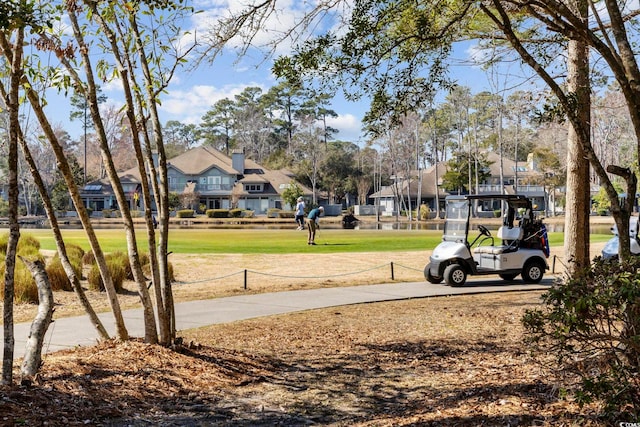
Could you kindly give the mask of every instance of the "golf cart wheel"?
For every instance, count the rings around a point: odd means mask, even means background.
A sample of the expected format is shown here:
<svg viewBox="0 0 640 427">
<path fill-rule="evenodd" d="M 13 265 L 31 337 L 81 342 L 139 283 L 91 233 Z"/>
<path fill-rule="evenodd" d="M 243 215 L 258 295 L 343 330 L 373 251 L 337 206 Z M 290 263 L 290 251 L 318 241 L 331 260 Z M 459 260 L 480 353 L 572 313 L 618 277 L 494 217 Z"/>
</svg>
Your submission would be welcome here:
<svg viewBox="0 0 640 427">
<path fill-rule="evenodd" d="M 461 265 L 457 264 L 452 264 L 447 266 L 444 272 L 444 279 L 447 284 L 451 286 L 456 287 L 463 286 L 466 280 L 467 274 Z"/>
<path fill-rule="evenodd" d="M 531 260 L 526 263 L 521 274 L 523 279 L 525 283 L 538 283 L 542 280 L 544 273 L 545 267 L 542 261 L 536 260 Z"/>
<path fill-rule="evenodd" d="M 430 272 L 430 264 L 427 264 L 424 269 L 424 273 L 425 279 L 429 282 L 433 284 L 438 284 L 442 282 L 443 278 L 441 277 L 433 276 Z"/>
<path fill-rule="evenodd" d="M 510 281 L 516 278 L 518 274 L 514 274 L 512 273 L 508 274 L 504 273 L 506 274 L 499 274 L 499 277 L 506 281 Z"/>
</svg>

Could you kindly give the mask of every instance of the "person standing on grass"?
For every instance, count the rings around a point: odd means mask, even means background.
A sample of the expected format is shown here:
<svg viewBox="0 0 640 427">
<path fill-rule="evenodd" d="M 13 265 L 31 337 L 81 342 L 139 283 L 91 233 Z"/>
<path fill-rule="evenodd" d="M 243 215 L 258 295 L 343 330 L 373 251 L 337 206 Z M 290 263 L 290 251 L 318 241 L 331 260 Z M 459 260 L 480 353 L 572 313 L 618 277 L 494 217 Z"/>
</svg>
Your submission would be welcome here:
<svg viewBox="0 0 640 427">
<path fill-rule="evenodd" d="M 312 209 L 309 213 L 307 217 L 308 235 L 308 245 L 316 245 L 315 240 L 316 231 L 319 227 L 319 219 L 320 215 L 324 212 L 324 209 L 321 205 L 320 207 Z"/>
<path fill-rule="evenodd" d="M 298 225 L 297 231 L 298 230 L 304 230 L 304 213 L 305 205 L 304 201 L 302 197 L 297 198 L 297 202 L 295 214 L 295 219 Z"/>
</svg>

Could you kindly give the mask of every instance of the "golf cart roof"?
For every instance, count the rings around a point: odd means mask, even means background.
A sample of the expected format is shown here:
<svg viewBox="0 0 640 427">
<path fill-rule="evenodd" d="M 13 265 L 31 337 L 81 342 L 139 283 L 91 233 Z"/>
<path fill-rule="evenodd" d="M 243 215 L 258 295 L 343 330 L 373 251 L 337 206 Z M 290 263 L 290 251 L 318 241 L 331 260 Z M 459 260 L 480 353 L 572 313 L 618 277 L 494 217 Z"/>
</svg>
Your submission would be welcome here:
<svg viewBox="0 0 640 427">
<path fill-rule="evenodd" d="M 476 200 L 502 200 L 506 201 L 509 205 L 514 207 L 531 208 L 531 200 L 527 196 L 519 194 L 472 194 L 470 195 L 451 195 L 446 197 L 447 200 L 467 200 L 471 201 Z"/>
</svg>

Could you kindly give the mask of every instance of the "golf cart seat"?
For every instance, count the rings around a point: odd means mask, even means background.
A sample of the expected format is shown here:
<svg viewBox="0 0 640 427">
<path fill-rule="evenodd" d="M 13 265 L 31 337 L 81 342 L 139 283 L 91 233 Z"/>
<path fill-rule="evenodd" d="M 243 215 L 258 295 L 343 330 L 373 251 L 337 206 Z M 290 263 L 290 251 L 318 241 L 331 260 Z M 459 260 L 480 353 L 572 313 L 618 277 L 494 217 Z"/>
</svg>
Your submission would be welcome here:
<svg viewBox="0 0 640 427">
<path fill-rule="evenodd" d="M 499 254 L 516 251 L 518 248 L 519 242 L 523 237 L 523 229 L 519 227 L 513 227 L 501 226 L 497 232 L 497 238 L 502 240 L 503 245 L 491 246 L 480 246 L 474 249 L 474 253 L 499 255 Z"/>
</svg>

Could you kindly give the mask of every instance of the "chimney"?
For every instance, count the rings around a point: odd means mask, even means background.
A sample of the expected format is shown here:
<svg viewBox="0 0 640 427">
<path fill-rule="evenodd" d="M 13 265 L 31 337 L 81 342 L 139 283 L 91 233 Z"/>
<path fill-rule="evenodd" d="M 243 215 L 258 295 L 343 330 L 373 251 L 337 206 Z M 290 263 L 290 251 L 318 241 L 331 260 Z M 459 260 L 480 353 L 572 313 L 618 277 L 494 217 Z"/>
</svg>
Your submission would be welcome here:
<svg viewBox="0 0 640 427">
<path fill-rule="evenodd" d="M 537 163 L 538 163 L 533 153 L 529 153 L 527 157 L 527 165 L 530 171 L 537 171 L 538 167 Z"/>
<path fill-rule="evenodd" d="M 244 149 L 235 149 L 232 153 L 232 165 L 233 169 L 237 170 L 240 174 L 244 174 L 245 166 L 245 158 Z"/>
</svg>

